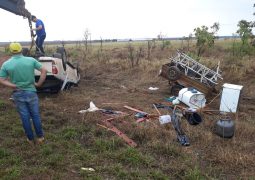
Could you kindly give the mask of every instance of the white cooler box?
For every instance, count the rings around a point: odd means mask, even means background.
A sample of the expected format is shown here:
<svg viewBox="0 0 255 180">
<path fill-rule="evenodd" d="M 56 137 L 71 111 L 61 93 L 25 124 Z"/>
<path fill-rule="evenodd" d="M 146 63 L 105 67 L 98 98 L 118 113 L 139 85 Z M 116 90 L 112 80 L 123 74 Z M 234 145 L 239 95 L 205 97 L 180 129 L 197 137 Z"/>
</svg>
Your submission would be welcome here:
<svg viewBox="0 0 255 180">
<path fill-rule="evenodd" d="M 178 99 L 185 104 L 191 108 L 198 109 L 198 108 L 202 108 L 204 107 L 206 102 L 205 95 L 197 90 L 193 88 L 184 88 L 179 91 Z"/>
</svg>

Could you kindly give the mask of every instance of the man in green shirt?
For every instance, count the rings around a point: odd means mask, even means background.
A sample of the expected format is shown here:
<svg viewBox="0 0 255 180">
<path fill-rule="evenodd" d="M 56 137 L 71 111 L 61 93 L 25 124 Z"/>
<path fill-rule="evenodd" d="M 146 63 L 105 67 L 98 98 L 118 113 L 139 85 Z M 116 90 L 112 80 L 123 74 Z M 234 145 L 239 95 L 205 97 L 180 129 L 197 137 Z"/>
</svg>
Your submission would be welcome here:
<svg viewBox="0 0 255 180">
<path fill-rule="evenodd" d="M 13 56 L 3 64 L 0 70 L 0 83 L 4 85 L 13 89 L 13 93 L 12 96 L 14 100 L 17 110 L 21 118 L 24 129 L 29 143 L 34 143 L 34 134 L 31 125 L 30 119 L 32 119 L 34 128 L 37 136 L 37 142 L 41 144 L 44 140 L 44 136 L 42 128 L 40 115 L 39 110 L 39 102 L 38 97 L 36 91 L 36 87 L 40 87 L 43 83 L 46 77 L 47 72 L 37 60 L 31 57 L 26 57 L 21 54 L 22 46 L 18 43 L 11 43 L 9 48 Z M 35 69 L 39 70 L 41 73 L 39 81 L 35 84 L 34 71 Z"/>
</svg>

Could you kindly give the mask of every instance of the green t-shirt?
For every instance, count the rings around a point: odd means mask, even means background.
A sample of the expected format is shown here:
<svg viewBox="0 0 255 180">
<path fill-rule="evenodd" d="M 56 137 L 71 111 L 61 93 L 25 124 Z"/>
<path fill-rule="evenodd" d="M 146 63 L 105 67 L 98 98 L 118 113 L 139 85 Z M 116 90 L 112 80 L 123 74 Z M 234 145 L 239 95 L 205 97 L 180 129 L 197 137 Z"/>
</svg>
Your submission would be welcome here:
<svg viewBox="0 0 255 180">
<path fill-rule="evenodd" d="M 10 58 L 9 60 L 4 63 L 3 64 L 0 70 L 0 78 L 7 78 L 9 77 L 11 82 L 16 85 L 19 89 L 30 91 L 36 91 L 36 89 L 34 85 L 35 81 L 35 76 L 34 71 L 35 69 L 40 70 L 42 66 L 37 60 L 31 57 L 26 57 L 22 55 L 18 54 L 20 55 L 15 55 Z"/>
</svg>

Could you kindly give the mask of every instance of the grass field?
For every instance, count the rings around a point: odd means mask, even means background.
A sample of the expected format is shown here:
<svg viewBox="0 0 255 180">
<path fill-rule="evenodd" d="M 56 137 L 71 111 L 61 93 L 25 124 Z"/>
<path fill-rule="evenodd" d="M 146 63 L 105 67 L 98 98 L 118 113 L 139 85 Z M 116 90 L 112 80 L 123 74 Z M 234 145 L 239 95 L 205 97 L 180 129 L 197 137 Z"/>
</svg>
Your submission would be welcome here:
<svg viewBox="0 0 255 180">
<path fill-rule="evenodd" d="M 216 179 L 255 179 L 254 165 L 255 157 L 254 151 L 255 127 L 254 115 L 255 105 L 254 100 L 246 100 L 241 97 L 238 116 L 235 121 L 236 125 L 235 137 L 228 139 L 224 139 L 214 134 L 214 124 L 221 117 L 217 114 L 211 115 L 202 113 L 203 122 L 197 126 L 190 126 L 185 119 L 182 119 L 182 126 L 191 143 L 190 147 L 183 147 L 176 140 L 176 133 L 170 124 L 163 126 L 156 120 L 145 123 L 137 124 L 133 114 L 115 121 L 114 124 L 138 144 L 137 148 L 131 148 L 121 139 L 112 132 L 97 125 L 102 120 L 109 117 L 99 112 L 78 114 L 79 110 L 88 108 L 89 102 L 93 101 L 99 108 L 106 108 L 131 113 L 122 106 L 129 105 L 150 113 L 156 113 L 151 104 L 164 102 L 164 98 L 171 96 L 168 83 L 165 79 L 157 76 L 161 66 L 168 61 L 168 57 L 174 54 L 176 49 L 182 46 L 180 42 L 171 42 L 170 46 L 161 49 L 161 43 L 157 42 L 156 46 L 149 51 L 146 42 L 140 45 L 133 42 L 130 44 L 104 44 L 101 49 L 100 44 L 90 47 L 89 51 L 85 51 L 83 46 L 66 46 L 70 59 L 77 60 L 80 64 L 82 77 L 79 86 L 58 94 L 40 94 L 40 106 L 44 131 L 46 140 L 45 144 L 32 147 L 27 143 L 20 120 L 14 105 L 9 99 L 12 91 L 0 86 L 0 179 L 82 179 Z M 223 72 L 224 82 L 244 85 L 242 97 L 255 97 L 255 83 L 254 79 L 255 67 L 255 56 L 247 56 L 240 59 L 232 57 L 228 47 L 231 47 L 231 41 L 216 42 L 216 47 L 204 54 L 199 61 L 211 67 L 221 61 L 221 68 Z M 213 109 L 219 109 L 219 99 L 217 99 L 209 106 Z M 148 91 L 149 86 L 159 87 L 158 91 Z M 6 55 L 1 48 L 1 60 L 6 59 Z M 53 52 L 53 47 L 46 47 L 49 54 Z M 195 54 L 194 45 L 190 47 L 191 54 Z M 96 171 L 82 170 L 81 168 L 92 168 Z M 135 66 L 131 66 L 133 57 Z M 214 97 L 208 97 L 208 103 Z M 161 113 L 168 113 L 166 110 Z M 131 45 L 134 49 L 130 50 Z"/>
</svg>

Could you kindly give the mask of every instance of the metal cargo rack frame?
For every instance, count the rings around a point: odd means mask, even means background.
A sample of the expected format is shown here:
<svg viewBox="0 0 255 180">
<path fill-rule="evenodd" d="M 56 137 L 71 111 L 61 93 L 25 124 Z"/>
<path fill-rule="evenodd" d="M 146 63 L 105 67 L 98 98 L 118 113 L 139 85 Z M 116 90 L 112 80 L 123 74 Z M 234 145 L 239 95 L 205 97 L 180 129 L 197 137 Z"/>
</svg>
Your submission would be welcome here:
<svg viewBox="0 0 255 180">
<path fill-rule="evenodd" d="M 224 80 L 219 72 L 219 64 L 218 62 L 217 70 L 215 71 L 207 67 L 200 63 L 183 53 L 177 50 L 177 54 L 174 58 L 170 58 L 170 63 L 166 64 L 163 65 L 161 71 L 160 75 L 164 77 L 169 80 L 170 84 L 174 84 L 173 88 L 177 86 L 192 87 L 193 87 L 206 94 L 215 91 L 215 86 L 219 83 L 216 81 L 220 80 Z"/>
</svg>

